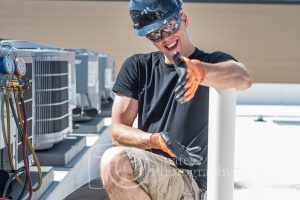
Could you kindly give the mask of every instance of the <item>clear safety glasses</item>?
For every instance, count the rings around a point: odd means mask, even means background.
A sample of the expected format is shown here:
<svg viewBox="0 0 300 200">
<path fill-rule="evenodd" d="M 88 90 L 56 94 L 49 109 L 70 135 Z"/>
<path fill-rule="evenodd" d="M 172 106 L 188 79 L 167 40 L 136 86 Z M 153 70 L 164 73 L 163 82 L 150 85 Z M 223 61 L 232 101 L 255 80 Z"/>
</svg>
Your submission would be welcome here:
<svg viewBox="0 0 300 200">
<path fill-rule="evenodd" d="M 162 31 L 170 35 L 178 31 L 180 24 L 181 19 L 179 14 L 179 16 L 177 16 L 173 19 L 158 29 L 146 35 L 147 38 L 153 42 L 158 42 L 162 40 Z"/>
</svg>

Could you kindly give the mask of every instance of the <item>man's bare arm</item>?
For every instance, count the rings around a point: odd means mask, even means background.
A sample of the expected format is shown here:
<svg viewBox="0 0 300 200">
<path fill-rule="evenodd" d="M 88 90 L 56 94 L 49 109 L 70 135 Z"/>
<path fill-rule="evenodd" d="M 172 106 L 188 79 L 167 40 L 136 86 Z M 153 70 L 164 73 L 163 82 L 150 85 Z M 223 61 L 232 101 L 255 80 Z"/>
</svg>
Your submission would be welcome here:
<svg viewBox="0 0 300 200">
<path fill-rule="evenodd" d="M 217 88 L 215 89 L 220 89 L 235 88 L 239 90 L 244 90 L 248 88 L 252 85 L 252 80 L 248 71 L 245 65 L 239 62 L 233 61 L 235 60 L 229 60 L 231 61 L 227 61 L 219 63 L 213 64 L 205 63 L 201 63 L 205 71 L 205 78 L 201 84 L 202 85 Z M 193 62 L 198 62 L 195 60 L 190 60 Z"/>
<path fill-rule="evenodd" d="M 198 86 L 202 85 L 219 89 L 235 88 L 239 90 L 244 90 L 248 88 L 252 85 L 252 80 L 246 67 L 241 63 L 231 60 L 223 62 L 213 64 L 202 62 L 198 60 L 194 59 L 191 60 L 185 57 L 181 57 L 186 64 L 186 68 L 181 66 L 184 66 L 178 54 L 174 55 L 175 68 L 179 76 L 179 78 L 175 90 L 176 100 L 180 103 L 184 103 L 189 101 L 193 98 L 196 93 Z"/>
<path fill-rule="evenodd" d="M 134 121 L 137 115 L 138 111 L 138 101 L 134 99 L 124 96 L 117 94 L 115 98 L 112 110 L 112 141 L 114 145 L 131 146 L 143 149 L 155 148 L 159 148 L 158 146 L 150 143 L 150 138 L 151 134 L 143 131 L 139 129 L 132 127 Z"/>
</svg>

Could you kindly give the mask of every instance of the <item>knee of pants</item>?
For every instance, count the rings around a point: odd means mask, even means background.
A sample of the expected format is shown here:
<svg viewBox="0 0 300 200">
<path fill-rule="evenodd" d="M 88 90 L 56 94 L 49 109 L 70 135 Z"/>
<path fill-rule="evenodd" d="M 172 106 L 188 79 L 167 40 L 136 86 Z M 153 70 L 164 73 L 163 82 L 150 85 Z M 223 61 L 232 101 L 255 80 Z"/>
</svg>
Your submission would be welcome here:
<svg viewBox="0 0 300 200">
<path fill-rule="evenodd" d="M 108 175 L 112 175 L 117 171 L 123 170 L 127 168 L 124 168 L 125 161 L 128 160 L 127 152 L 126 151 L 126 147 L 112 147 L 105 151 L 101 159 L 100 164 L 100 168 L 101 176 L 104 180 L 105 182 L 105 177 Z"/>
</svg>

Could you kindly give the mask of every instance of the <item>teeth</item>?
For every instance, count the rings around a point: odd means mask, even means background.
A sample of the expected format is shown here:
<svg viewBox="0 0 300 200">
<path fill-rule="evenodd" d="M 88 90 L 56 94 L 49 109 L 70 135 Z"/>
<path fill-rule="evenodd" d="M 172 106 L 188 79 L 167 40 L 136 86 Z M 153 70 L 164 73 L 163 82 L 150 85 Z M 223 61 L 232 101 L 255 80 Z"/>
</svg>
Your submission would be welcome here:
<svg viewBox="0 0 300 200">
<path fill-rule="evenodd" d="M 167 48 L 171 48 L 176 45 L 176 41 L 174 42 L 169 45 L 167 45 Z"/>
</svg>

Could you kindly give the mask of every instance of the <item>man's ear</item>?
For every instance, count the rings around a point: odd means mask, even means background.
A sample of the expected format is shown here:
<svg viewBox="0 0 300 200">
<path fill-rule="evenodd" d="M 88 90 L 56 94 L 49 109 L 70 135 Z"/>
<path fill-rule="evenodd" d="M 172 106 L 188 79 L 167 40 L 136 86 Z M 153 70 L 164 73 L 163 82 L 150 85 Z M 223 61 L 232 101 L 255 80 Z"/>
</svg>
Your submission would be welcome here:
<svg viewBox="0 0 300 200">
<path fill-rule="evenodd" d="M 188 19 L 187 15 L 183 12 L 181 14 L 181 19 L 183 23 L 184 23 L 186 28 L 188 27 Z"/>
</svg>

